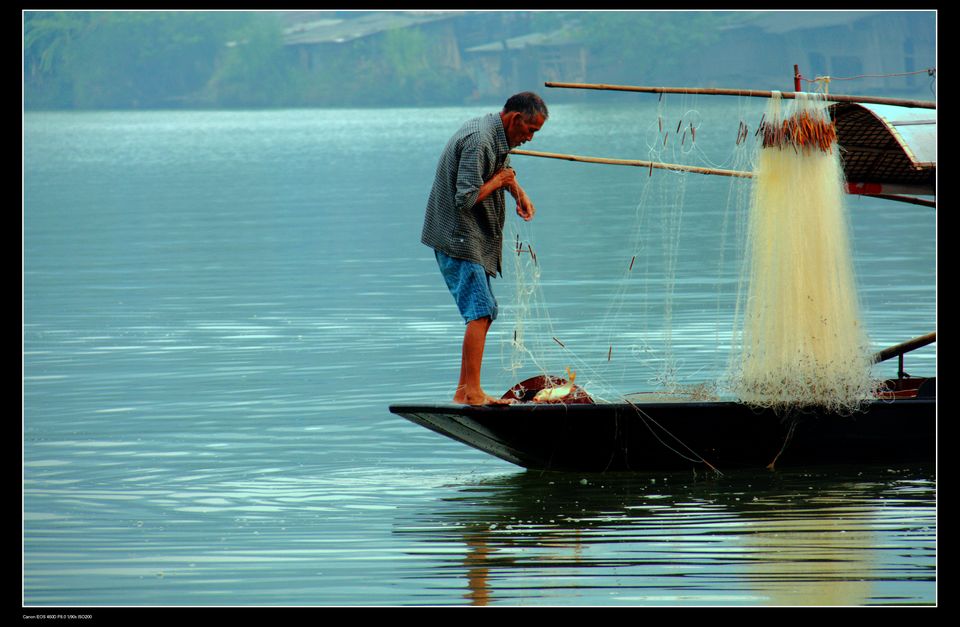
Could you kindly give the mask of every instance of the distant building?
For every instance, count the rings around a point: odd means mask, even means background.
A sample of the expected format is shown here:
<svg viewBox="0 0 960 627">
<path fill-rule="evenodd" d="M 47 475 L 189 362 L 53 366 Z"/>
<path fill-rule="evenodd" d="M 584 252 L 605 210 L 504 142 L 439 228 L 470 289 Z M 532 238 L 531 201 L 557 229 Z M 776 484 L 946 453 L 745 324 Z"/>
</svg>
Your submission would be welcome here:
<svg viewBox="0 0 960 627">
<path fill-rule="evenodd" d="M 587 48 L 563 29 L 548 33 L 532 33 L 491 42 L 466 49 L 463 53 L 465 68 L 475 83 L 477 91 L 474 97 L 483 98 L 529 90 L 539 90 L 546 81 L 584 81 L 587 74 Z"/>
<path fill-rule="evenodd" d="M 342 15 L 338 12 L 326 11 L 311 12 L 302 11 L 285 13 L 284 45 L 291 50 L 301 68 L 309 70 L 319 68 L 332 59 L 341 59 L 340 49 L 345 45 L 363 40 L 374 41 L 380 40 L 392 31 L 415 28 L 424 35 L 429 43 L 429 58 L 435 66 L 461 70 L 460 48 L 453 24 L 455 18 L 462 16 L 462 12 L 442 11 L 420 11 L 366 12 Z"/>
<path fill-rule="evenodd" d="M 548 32 L 535 31 L 534 13 L 525 11 L 300 11 L 284 12 L 284 42 L 294 64 L 303 70 L 319 72 L 336 67 L 348 76 L 341 83 L 347 88 L 350 74 L 365 76 L 384 61 L 376 57 L 395 36 L 395 43 L 420 38 L 423 58 L 413 71 L 431 74 L 435 84 L 452 85 L 448 98 L 462 97 L 462 101 L 498 100 L 523 89 L 541 90 L 545 81 L 580 82 L 635 82 L 639 84 L 793 90 L 793 65 L 797 65 L 803 78 L 831 77 L 828 89 L 833 93 L 909 95 L 916 98 L 929 93 L 934 79 L 923 71 L 936 65 L 936 11 L 747 11 L 719 14 L 713 43 L 682 48 L 682 43 L 639 75 L 615 55 L 592 59 L 587 46 L 574 32 L 581 12 L 570 12 L 554 22 L 568 25 Z M 802 89 L 816 92 L 824 83 L 803 82 Z M 424 98 L 440 97 L 437 89 L 427 89 Z M 638 32 L 637 46 L 646 45 Z"/>
<path fill-rule="evenodd" d="M 695 61 L 702 85 L 771 89 L 793 90 L 793 66 L 798 65 L 803 78 L 830 77 L 830 92 L 869 94 L 917 92 L 932 81 L 923 71 L 936 64 L 936 13 L 932 11 L 776 11 L 757 13 L 745 13 L 742 22 L 724 29 L 721 39 Z M 818 86 L 804 81 L 803 91 L 815 91 Z M 857 77 L 855 81 L 842 80 Z"/>
<path fill-rule="evenodd" d="M 351 68 L 358 72 L 366 71 L 380 44 L 397 31 L 416 31 L 427 41 L 426 65 L 434 70 L 452 71 L 473 85 L 472 92 L 463 94 L 463 100 L 499 100 L 517 91 L 541 89 L 546 80 L 582 80 L 586 77 L 587 58 L 586 49 L 562 29 L 548 33 L 530 32 L 530 12 L 460 11 L 385 11 L 373 12 L 291 11 L 283 13 L 284 43 L 294 64 L 302 70 L 320 72 L 332 65 Z"/>
</svg>

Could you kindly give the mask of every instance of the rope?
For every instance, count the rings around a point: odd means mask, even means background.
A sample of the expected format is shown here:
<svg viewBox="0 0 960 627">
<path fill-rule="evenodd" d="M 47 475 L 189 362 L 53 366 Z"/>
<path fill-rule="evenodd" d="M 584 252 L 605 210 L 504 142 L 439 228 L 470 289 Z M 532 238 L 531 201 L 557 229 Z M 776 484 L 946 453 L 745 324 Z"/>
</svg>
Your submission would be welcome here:
<svg viewBox="0 0 960 627">
<path fill-rule="evenodd" d="M 817 76 L 813 79 L 809 79 L 799 76 L 800 79 L 809 83 L 817 84 L 819 93 L 826 95 L 829 93 L 829 85 L 831 81 L 847 81 L 871 78 L 892 78 L 926 74 L 932 77 L 936 75 L 936 68 L 930 68 L 909 72 L 881 74 L 864 74 L 846 77 L 822 76 Z"/>
<path fill-rule="evenodd" d="M 881 74 L 865 74 L 846 77 L 821 77 L 819 76 L 814 79 L 808 79 L 801 77 L 805 81 L 812 83 L 819 81 L 822 78 L 839 81 L 856 80 L 868 78 L 892 78 L 923 74 L 933 77 L 936 73 L 936 68 L 926 68 L 926 69 L 909 72 Z"/>
</svg>

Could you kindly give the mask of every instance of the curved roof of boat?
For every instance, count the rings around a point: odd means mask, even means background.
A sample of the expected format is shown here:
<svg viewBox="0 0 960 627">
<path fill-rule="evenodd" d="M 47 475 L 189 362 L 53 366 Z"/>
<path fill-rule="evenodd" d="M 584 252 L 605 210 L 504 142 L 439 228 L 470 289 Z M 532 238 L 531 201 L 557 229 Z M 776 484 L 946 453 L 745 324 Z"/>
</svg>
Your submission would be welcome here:
<svg viewBox="0 0 960 627">
<path fill-rule="evenodd" d="M 847 182 L 908 185 L 929 189 L 931 194 L 935 193 L 937 142 L 936 110 L 880 104 L 868 104 L 841 102 L 830 106 L 835 121 L 843 158 Z"/>
</svg>

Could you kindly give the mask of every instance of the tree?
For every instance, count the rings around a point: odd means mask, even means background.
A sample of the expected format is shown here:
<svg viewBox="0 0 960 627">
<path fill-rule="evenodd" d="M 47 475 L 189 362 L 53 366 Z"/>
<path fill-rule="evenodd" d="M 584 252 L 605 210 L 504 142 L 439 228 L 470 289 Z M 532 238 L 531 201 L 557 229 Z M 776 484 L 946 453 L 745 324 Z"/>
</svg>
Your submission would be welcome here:
<svg viewBox="0 0 960 627">
<path fill-rule="evenodd" d="M 212 74 L 232 35 L 259 14 L 229 12 L 129 11 L 59 12 L 26 12 L 24 19 L 25 106 L 65 108 L 161 108 L 193 105 Z"/>
<path fill-rule="evenodd" d="M 697 49 L 719 39 L 720 28 L 735 18 L 729 14 L 698 11 L 631 11 L 619 12 L 584 12 L 578 15 L 577 31 L 590 49 L 592 62 L 598 73 L 611 75 L 604 80 L 618 79 L 627 80 L 654 80 L 667 81 L 675 72 L 688 70 L 688 60 L 696 55 Z"/>
<path fill-rule="evenodd" d="M 24 14 L 23 58 L 24 64 L 24 106 L 62 106 L 70 103 L 72 87 L 72 81 L 67 68 L 72 48 L 90 27 L 92 17 L 91 13 L 58 11 L 54 12 L 28 12 Z"/>
<path fill-rule="evenodd" d="M 289 104 L 296 98 L 293 88 L 295 79 L 294 71 L 288 58 L 284 53 L 282 30 L 280 23 L 276 16 L 268 13 L 249 14 L 247 19 L 233 29 L 204 88 L 204 100 L 226 106 L 273 106 Z"/>
</svg>

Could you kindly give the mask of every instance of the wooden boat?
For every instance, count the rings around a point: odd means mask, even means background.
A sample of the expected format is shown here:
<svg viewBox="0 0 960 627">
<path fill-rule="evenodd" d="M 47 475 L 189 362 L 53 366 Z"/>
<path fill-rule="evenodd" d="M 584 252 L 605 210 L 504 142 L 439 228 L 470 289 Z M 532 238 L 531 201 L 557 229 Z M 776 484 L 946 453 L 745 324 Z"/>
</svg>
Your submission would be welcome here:
<svg viewBox="0 0 960 627">
<path fill-rule="evenodd" d="M 561 378 L 535 377 L 519 384 L 503 395 L 523 402 L 511 405 L 482 407 L 448 404 L 394 404 L 390 411 L 424 427 L 509 462 L 533 470 L 593 472 L 703 470 L 819 465 L 933 463 L 936 459 L 937 408 L 935 378 L 911 377 L 903 371 L 903 354 L 936 341 L 935 332 L 876 353 L 876 362 L 899 357 L 898 378 L 885 382 L 884 391 L 848 415 L 836 415 L 814 407 L 800 407 L 784 413 L 727 400 L 699 400 L 632 395 L 614 403 L 595 403 L 578 389 L 559 403 L 531 403 L 535 391 L 565 383 Z M 934 204 L 913 198 L 910 194 L 935 194 L 935 148 L 928 147 L 931 124 L 935 141 L 935 120 L 922 119 L 890 122 L 876 105 L 839 103 L 833 110 L 840 142 L 849 153 L 845 164 L 850 193 L 868 194 L 918 204 Z M 520 151 L 516 154 L 624 165 L 678 169 L 682 166 Z M 877 169 L 876 154 L 888 154 L 891 165 Z M 905 129 L 925 132 L 910 147 Z M 696 170 L 735 177 L 749 173 Z M 562 85 L 608 89 L 612 86 Z M 613 88 L 632 90 L 663 90 L 659 88 Z"/>
<path fill-rule="evenodd" d="M 624 471 L 722 470 L 737 468 L 854 464 L 931 463 L 936 458 L 936 378 L 907 378 L 889 381 L 887 394 L 864 404 L 861 410 L 850 415 L 830 415 L 814 408 L 799 408 L 786 415 L 733 401 L 643 400 L 639 394 L 618 403 L 524 403 L 502 406 L 472 406 L 449 404 L 392 404 L 390 411 L 434 431 L 516 465 L 535 470 L 595 472 Z"/>
</svg>

